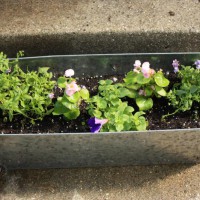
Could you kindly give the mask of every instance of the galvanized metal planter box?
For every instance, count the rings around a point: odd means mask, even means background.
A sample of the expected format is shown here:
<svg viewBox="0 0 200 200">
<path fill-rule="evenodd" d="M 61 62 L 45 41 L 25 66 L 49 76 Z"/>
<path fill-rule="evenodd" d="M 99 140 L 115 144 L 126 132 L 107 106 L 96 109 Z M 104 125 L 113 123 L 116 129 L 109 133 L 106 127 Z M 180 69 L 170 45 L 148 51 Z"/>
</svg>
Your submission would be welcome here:
<svg viewBox="0 0 200 200">
<path fill-rule="evenodd" d="M 133 165 L 165 164 L 176 163 L 195 163 L 200 162 L 200 129 L 184 129 L 180 130 L 165 130 L 137 132 L 103 133 L 94 134 L 88 133 L 59 133 L 49 134 L 45 133 L 37 134 L 0 134 L 0 164 L 8 169 L 25 168 L 57 168 L 80 167 L 114 166 Z M 156 69 L 162 68 L 169 71 L 173 59 L 178 59 L 181 63 L 192 65 L 195 59 L 200 59 L 200 53 L 182 53 L 154 54 L 123 54 L 101 55 L 83 55 L 61 56 L 52 56 L 25 58 L 20 59 L 20 65 L 24 67 L 29 66 L 29 69 L 35 69 L 39 66 L 50 66 L 52 71 L 59 71 L 63 73 L 66 68 L 72 67 L 75 71 L 78 77 L 87 75 L 92 76 L 108 74 L 123 74 L 131 70 L 134 61 L 138 59 L 142 61 L 149 61 L 152 67 Z"/>
</svg>

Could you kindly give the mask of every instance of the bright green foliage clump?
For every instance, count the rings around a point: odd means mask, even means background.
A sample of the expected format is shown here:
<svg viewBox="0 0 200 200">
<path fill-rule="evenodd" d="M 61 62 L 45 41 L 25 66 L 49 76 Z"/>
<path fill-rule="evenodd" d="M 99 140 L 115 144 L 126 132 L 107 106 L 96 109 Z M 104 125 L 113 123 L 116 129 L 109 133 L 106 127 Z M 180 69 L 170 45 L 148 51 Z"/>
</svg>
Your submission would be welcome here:
<svg viewBox="0 0 200 200">
<path fill-rule="evenodd" d="M 0 54 L 0 86 L 1 84 L 0 91 L 0 108 L 2 111 L 4 116 L 4 120 L 7 120 L 7 115 L 10 121 L 12 121 L 14 116 L 19 114 L 25 117 L 30 119 L 33 124 L 35 120 L 42 120 L 44 116 L 50 114 L 52 111 L 52 100 L 47 95 L 52 92 L 53 88 L 54 88 L 55 82 L 51 80 L 52 76 L 52 73 L 48 73 L 48 68 L 46 67 L 39 68 L 38 72 L 35 71 L 27 72 L 22 71 L 18 65 L 18 58 L 24 54 L 20 52 L 15 60 L 9 61 L 3 53 Z"/>
<path fill-rule="evenodd" d="M 74 78 L 69 78 L 62 76 L 64 77 L 59 77 L 57 83 L 59 88 L 61 88 L 65 90 L 63 96 L 57 98 L 57 101 L 54 108 L 53 115 L 63 115 L 66 119 L 70 120 L 75 119 L 80 115 L 80 110 L 79 106 L 80 106 L 82 100 L 86 100 L 89 99 L 89 91 L 84 87 L 81 88 L 81 87 L 77 85 Z M 73 91 L 72 92 L 72 93 L 69 92 Z"/>
<path fill-rule="evenodd" d="M 103 80 L 99 82 L 99 89 L 98 87 L 99 92 L 97 95 L 92 97 L 89 101 L 88 111 L 90 115 L 100 119 L 108 119 L 108 122 L 102 127 L 101 131 L 104 132 L 108 131 L 113 132 L 125 131 L 134 130 L 146 130 L 147 124 L 146 120 L 145 119 L 142 115 L 145 113 L 141 111 L 134 113 L 134 108 L 130 106 L 128 106 L 127 102 L 124 102 L 120 99 L 124 97 L 130 92 L 125 88 L 123 88 L 122 84 L 113 84 L 113 80 Z"/>
<path fill-rule="evenodd" d="M 155 96 L 158 98 L 166 96 L 167 94 L 165 87 L 169 86 L 169 80 L 165 78 L 163 73 L 161 70 L 157 72 L 152 73 L 149 77 L 145 77 L 141 71 L 141 69 L 137 69 L 137 72 L 133 71 L 129 72 L 124 79 L 124 86 L 128 91 L 126 96 L 135 99 L 136 103 L 139 108 L 139 110 L 144 111 L 151 109 L 153 106 L 153 102 L 152 97 Z"/>
<path fill-rule="evenodd" d="M 174 113 L 171 114 L 173 114 L 179 111 L 185 111 L 190 110 L 194 102 L 196 102 L 200 103 L 200 70 L 198 69 L 193 68 L 189 66 L 182 66 L 182 67 L 178 72 L 178 77 L 179 77 L 181 81 L 178 83 L 174 84 L 172 90 L 170 90 L 167 96 L 170 102 L 169 104 L 173 106 L 176 109 Z"/>
</svg>

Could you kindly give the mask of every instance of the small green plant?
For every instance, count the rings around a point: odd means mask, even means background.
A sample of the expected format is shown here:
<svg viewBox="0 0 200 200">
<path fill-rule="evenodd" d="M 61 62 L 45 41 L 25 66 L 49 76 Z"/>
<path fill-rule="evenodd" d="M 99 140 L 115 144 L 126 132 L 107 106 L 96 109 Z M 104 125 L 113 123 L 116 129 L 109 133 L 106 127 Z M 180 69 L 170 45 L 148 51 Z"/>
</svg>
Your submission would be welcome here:
<svg viewBox="0 0 200 200">
<path fill-rule="evenodd" d="M 23 52 L 18 52 L 16 60 L 11 61 L 5 57 L 7 56 L 2 53 L 0 55 L 0 86 L 1 84 L 0 91 L 0 109 L 2 110 L 5 122 L 8 116 L 9 120 L 12 121 L 15 115 L 22 115 L 25 117 L 30 119 L 32 124 L 36 120 L 42 120 L 44 116 L 50 114 L 52 111 L 52 100 L 49 96 L 53 89 L 55 84 L 55 82 L 51 80 L 52 76 L 52 73 L 48 73 L 48 68 L 46 67 L 39 68 L 38 72 L 34 71 L 28 72 L 30 71 L 25 72 L 19 67 L 18 62 L 18 58 L 23 55 Z"/>
<path fill-rule="evenodd" d="M 59 77 L 57 83 L 59 88 L 60 88 L 64 89 L 64 93 L 62 97 L 58 97 L 54 108 L 53 115 L 63 115 L 66 119 L 70 120 L 75 119 L 80 115 L 80 111 L 79 107 L 81 103 L 82 100 L 86 100 L 85 101 L 89 99 L 89 91 L 84 87 L 80 88 L 82 87 L 78 86 L 75 79 L 70 76 L 73 76 L 74 75 L 74 71 L 71 69 L 65 71 L 65 76 L 63 76 Z"/>
<path fill-rule="evenodd" d="M 172 115 L 180 111 L 184 112 L 185 111 L 190 110 L 194 102 L 200 103 L 200 60 L 195 61 L 196 69 L 194 67 L 181 65 L 181 69 L 179 69 L 179 62 L 175 59 L 172 64 L 174 68 L 174 72 L 178 74 L 178 78 L 180 79 L 180 82 L 174 84 L 172 89 L 168 93 L 167 97 L 169 101 L 169 105 L 172 105 L 175 109 L 176 110 L 172 113 L 168 114 L 162 117 L 164 118 L 170 115 Z"/>
<path fill-rule="evenodd" d="M 153 106 L 153 102 L 152 97 L 155 96 L 159 98 L 162 96 L 166 96 L 167 94 L 166 90 L 165 89 L 169 84 L 169 80 L 165 77 L 162 71 L 163 70 L 156 71 L 150 68 L 150 66 L 149 62 L 144 62 L 141 67 L 141 62 L 138 60 L 136 60 L 134 66 L 135 66 L 134 70 L 129 72 L 124 79 L 124 86 L 127 90 L 126 91 L 128 97 L 135 99 L 136 103 L 139 108 L 139 110 L 144 111 L 151 109 Z"/>
<path fill-rule="evenodd" d="M 106 132 L 108 131 L 113 132 L 117 131 L 142 130 L 146 130 L 147 122 L 143 116 L 144 112 L 140 111 L 133 114 L 134 108 L 130 106 L 129 107 L 127 102 L 124 102 L 120 99 L 127 95 L 127 89 L 122 87 L 122 84 L 119 83 L 114 85 L 112 80 L 101 80 L 98 87 L 99 93 L 91 98 L 88 102 L 89 102 L 88 111 L 92 118 L 88 122 L 92 132 L 96 132 L 100 131 L 100 127 L 102 132 Z"/>
</svg>

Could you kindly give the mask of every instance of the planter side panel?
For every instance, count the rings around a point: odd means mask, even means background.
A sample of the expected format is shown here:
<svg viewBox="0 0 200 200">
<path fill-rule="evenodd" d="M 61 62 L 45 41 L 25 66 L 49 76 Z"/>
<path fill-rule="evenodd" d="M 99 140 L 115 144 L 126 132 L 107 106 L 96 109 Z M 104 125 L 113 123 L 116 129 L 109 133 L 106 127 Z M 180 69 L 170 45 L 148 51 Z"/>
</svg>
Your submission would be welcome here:
<svg viewBox="0 0 200 200">
<path fill-rule="evenodd" d="M 137 133 L 138 132 L 115 133 L 87 134 L 65 134 L 43 135 L 21 135 L 15 136 L 7 135 L 0 137 L 1 149 L 0 164 L 9 169 L 22 168 L 59 168 L 82 167 L 113 166 L 136 165 L 162 164 L 179 163 L 195 163 L 200 162 L 199 154 L 200 156 L 200 134 L 199 130 L 192 130 L 175 131 L 153 131 Z"/>
</svg>

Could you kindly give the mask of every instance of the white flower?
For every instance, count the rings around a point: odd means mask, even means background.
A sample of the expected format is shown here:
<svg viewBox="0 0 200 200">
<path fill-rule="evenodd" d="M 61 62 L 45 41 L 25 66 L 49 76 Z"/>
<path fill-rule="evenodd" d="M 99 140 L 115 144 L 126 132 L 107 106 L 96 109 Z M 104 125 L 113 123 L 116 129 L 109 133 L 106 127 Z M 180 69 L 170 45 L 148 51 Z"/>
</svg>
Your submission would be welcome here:
<svg viewBox="0 0 200 200">
<path fill-rule="evenodd" d="M 137 68 L 141 66 L 141 61 L 139 60 L 135 60 L 134 68 L 135 67 Z"/>
<path fill-rule="evenodd" d="M 65 75 L 66 77 L 70 77 L 74 75 L 74 70 L 73 69 L 69 69 L 65 71 Z"/>
<path fill-rule="evenodd" d="M 113 77 L 113 81 L 116 82 L 118 79 L 115 77 Z"/>
</svg>

